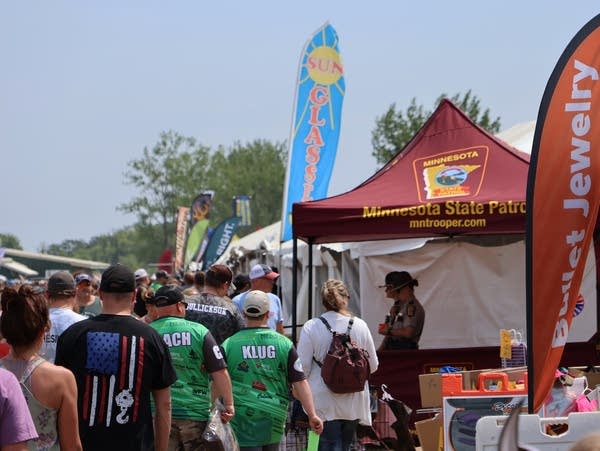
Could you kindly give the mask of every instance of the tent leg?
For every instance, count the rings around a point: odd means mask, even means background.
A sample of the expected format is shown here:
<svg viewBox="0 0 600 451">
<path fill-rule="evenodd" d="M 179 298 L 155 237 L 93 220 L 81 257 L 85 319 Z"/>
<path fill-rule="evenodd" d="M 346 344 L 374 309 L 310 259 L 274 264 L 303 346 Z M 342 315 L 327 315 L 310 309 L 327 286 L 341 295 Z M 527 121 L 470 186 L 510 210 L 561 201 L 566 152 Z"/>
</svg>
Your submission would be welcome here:
<svg viewBox="0 0 600 451">
<path fill-rule="evenodd" d="M 293 239 L 293 243 L 292 268 L 292 340 L 295 345 L 297 342 L 297 284 L 297 268 L 298 264 L 297 253 L 297 239 L 295 236 Z"/>
</svg>

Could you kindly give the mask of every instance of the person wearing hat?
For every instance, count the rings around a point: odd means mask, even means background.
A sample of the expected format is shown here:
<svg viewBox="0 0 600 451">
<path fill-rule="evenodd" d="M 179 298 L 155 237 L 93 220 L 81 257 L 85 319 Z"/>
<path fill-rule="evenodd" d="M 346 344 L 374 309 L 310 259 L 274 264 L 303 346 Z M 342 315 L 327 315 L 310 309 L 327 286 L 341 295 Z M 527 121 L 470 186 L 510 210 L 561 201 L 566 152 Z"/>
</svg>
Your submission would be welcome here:
<svg viewBox="0 0 600 451">
<path fill-rule="evenodd" d="M 232 272 L 226 265 L 216 264 L 208 268 L 205 274 L 204 286 L 200 294 L 186 297 L 188 304 L 186 314 L 186 319 L 202 324 L 209 330 L 219 345 L 227 338 L 244 327 L 244 319 L 240 312 L 227 296 L 228 291 L 232 284 Z"/>
<path fill-rule="evenodd" d="M 233 282 L 235 289 L 231 295 L 232 299 L 241 294 L 250 290 L 251 286 L 251 282 L 249 277 L 247 274 L 239 273 L 233 278 Z"/>
<path fill-rule="evenodd" d="M 79 427 L 83 448 L 87 451 L 126 450 L 139 451 L 151 449 L 166 451 L 171 423 L 171 408 L 170 387 L 177 379 L 169 350 L 162 338 L 153 328 L 131 316 L 132 304 L 135 298 L 135 279 L 133 271 L 124 265 L 116 264 L 108 267 L 102 274 L 99 289 L 99 295 L 103 302 L 101 314 L 72 325 L 58 339 L 55 364 L 71 369 L 77 382 Z M 150 402 L 151 395 L 155 405 L 154 428 Z"/>
<path fill-rule="evenodd" d="M 164 270 L 160 270 L 154 273 L 153 281 L 150 286 L 151 289 L 155 292 L 159 288 L 164 285 L 168 283 L 169 278 L 169 274 L 165 271 Z"/>
<path fill-rule="evenodd" d="M 422 332 L 425 319 L 425 312 L 423 307 L 416 298 L 414 292 L 414 287 L 418 285 L 418 281 L 405 271 L 394 271 L 387 274 L 385 278 L 385 284 L 379 287 L 385 289 L 386 297 L 395 301 L 384 323 L 380 324 L 379 334 L 384 335 L 384 339 L 378 350 L 403 349 L 418 349 L 418 343 Z"/>
<path fill-rule="evenodd" d="M 187 303 L 181 289 L 174 285 L 165 285 L 157 290 L 151 301 L 157 312 L 157 318 L 150 324 L 163 338 L 169 349 L 177 375 L 178 381 L 171 387 L 172 411 L 171 429 L 169 439 L 169 449 L 203 449 L 207 444 L 202 437 L 209 415 L 211 404 L 211 378 L 215 397 L 220 396 L 226 409 L 221 414 L 223 421 L 230 421 L 234 414 L 233 398 L 231 382 L 225 361 L 221 352 L 215 352 L 218 346 L 210 331 L 202 325 L 185 319 Z"/>
<path fill-rule="evenodd" d="M 146 305 L 146 302 L 152 297 L 153 293 L 149 287 L 150 283 L 150 278 L 147 272 L 144 268 L 139 268 L 134 273 L 136 285 L 136 299 L 133 308 L 134 314 L 141 318 L 145 317 L 148 313 Z"/>
<path fill-rule="evenodd" d="M 99 297 L 95 293 L 93 285 L 93 278 L 89 274 L 83 273 L 75 275 L 76 298 L 78 309 L 77 311 L 82 315 L 88 318 L 101 314 L 102 309 L 102 303 Z"/>
<path fill-rule="evenodd" d="M 250 290 L 259 290 L 267 293 L 270 303 L 270 313 L 268 319 L 268 326 L 272 329 L 284 334 L 282 311 L 282 304 L 280 298 L 276 295 L 272 293 L 273 287 L 280 275 L 267 265 L 263 264 L 257 264 L 252 267 L 249 273 L 250 283 Z M 234 304 L 242 311 L 245 297 L 249 291 L 236 295 L 233 299 Z"/>
<path fill-rule="evenodd" d="M 50 329 L 44 335 L 44 339 L 39 354 L 49 362 L 54 363 L 58 338 L 68 327 L 75 323 L 87 318 L 73 311 L 76 304 L 75 296 L 76 292 L 75 280 L 69 272 L 61 271 L 55 273 L 49 278 L 46 290 L 46 297 L 48 302 L 50 323 Z"/>
<path fill-rule="evenodd" d="M 247 323 L 246 328 L 233 335 L 223 342 L 223 346 L 233 383 L 233 392 L 236 414 L 231 423 L 242 451 L 247 450 L 277 451 L 284 433 L 289 401 L 289 386 L 291 383 L 293 396 L 300 401 L 308 417 L 310 427 L 319 435 L 323 429 L 323 424 L 315 410 L 311 391 L 295 348 L 288 338 L 270 329 L 267 324 L 271 305 L 268 295 L 261 290 L 252 290 L 244 297 L 243 312 Z"/>
</svg>

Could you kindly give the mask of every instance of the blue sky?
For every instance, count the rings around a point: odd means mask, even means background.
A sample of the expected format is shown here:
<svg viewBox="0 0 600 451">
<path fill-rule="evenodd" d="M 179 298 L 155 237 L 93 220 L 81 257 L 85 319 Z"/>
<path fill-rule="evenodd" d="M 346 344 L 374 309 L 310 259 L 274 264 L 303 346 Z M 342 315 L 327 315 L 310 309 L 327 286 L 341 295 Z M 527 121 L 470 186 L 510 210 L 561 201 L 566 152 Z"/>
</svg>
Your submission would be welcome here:
<svg viewBox="0 0 600 451">
<path fill-rule="evenodd" d="M 196 1 L 4 2 L 0 4 L 0 159 L 2 170 L 2 207 L 0 233 L 15 233 L 27 251 L 68 239 L 87 239 L 136 222 L 134 217 L 115 210 L 137 193 L 122 181 L 127 162 L 140 157 L 143 147 L 154 145 L 161 131 L 172 129 L 212 147 L 257 139 L 283 140 L 288 138 L 297 68 L 302 47 L 313 31 L 329 20 L 338 32 L 346 76 L 346 92 L 339 149 L 329 195 L 349 190 L 376 171 L 370 143 L 375 117 L 382 114 L 393 101 L 403 108 L 414 98 L 429 109 L 440 93 L 453 94 L 471 89 L 494 114 L 501 117 L 503 128 L 535 119 L 545 84 L 563 49 L 580 28 L 599 12 L 596 2 L 534 1 L 510 1 L 500 2 L 339 2 L 200 2 Z"/>
</svg>

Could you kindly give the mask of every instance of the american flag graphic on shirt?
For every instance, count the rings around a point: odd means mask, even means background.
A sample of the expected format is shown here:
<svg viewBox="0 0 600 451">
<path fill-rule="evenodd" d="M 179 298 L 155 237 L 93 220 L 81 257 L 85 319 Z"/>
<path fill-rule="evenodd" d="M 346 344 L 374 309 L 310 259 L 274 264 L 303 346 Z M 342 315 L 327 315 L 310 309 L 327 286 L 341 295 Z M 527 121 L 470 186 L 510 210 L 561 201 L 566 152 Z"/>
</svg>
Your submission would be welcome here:
<svg viewBox="0 0 600 451">
<path fill-rule="evenodd" d="M 82 408 L 83 420 L 89 426 L 100 425 L 109 426 L 115 422 L 119 424 L 135 423 L 137 420 L 144 365 L 144 338 L 123 336 L 118 333 L 96 332 L 89 332 L 87 336 L 86 371 Z"/>
</svg>

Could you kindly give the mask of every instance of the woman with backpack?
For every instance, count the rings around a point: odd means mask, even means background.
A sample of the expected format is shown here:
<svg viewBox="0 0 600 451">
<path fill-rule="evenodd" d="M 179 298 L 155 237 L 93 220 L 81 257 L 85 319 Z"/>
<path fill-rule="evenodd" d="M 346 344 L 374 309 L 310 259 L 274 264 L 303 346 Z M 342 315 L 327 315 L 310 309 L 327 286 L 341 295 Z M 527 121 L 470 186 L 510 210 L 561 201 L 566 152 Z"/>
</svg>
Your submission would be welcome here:
<svg viewBox="0 0 600 451">
<path fill-rule="evenodd" d="M 365 321 L 353 315 L 348 309 L 349 293 L 342 280 L 329 279 L 324 284 L 321 290 L 322 303 L 326 311 L 320 317 L 314 318 L 305 323 L 301 332 L 297 350 L 311 389 L 317 414 L 324 422 L 324 428 L 319 440 L 319 451 L 348 451 L 355 438 L 358 424 L 371 425 L 370 398 L 367 381 L 359 391 L 347 393 L 335 393 L 338 389 L 332 381 L 328 386 L 321 375 L 322 368 L 332 342 L 334 332 L 339 335 L 348 333 L 354 348 L 365 349 L 371 373 L 378 369 L 378 360 L 372 336 Z"/>
</svg>

